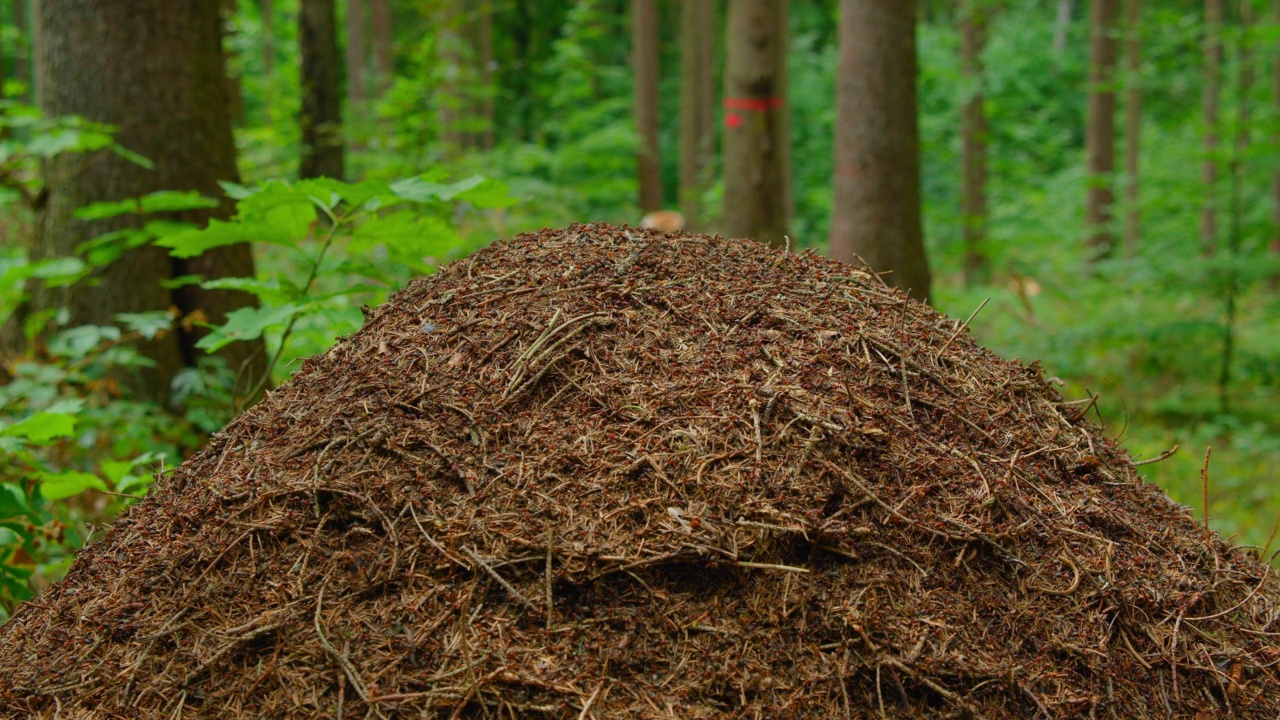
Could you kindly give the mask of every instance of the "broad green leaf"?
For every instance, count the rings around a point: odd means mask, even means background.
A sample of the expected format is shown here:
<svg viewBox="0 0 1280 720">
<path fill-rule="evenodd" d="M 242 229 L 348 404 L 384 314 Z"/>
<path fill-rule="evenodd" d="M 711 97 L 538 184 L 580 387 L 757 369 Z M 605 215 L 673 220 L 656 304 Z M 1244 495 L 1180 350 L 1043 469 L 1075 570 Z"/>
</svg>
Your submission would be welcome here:
<svg viewBox="0 0 1280 720">
<path fill-rule="evenodd" d="M 46 285 L 57 286 L 74 283 L 80 279 L 87 268 L 85 261 L 76 257 L 62 257 L 47 260 L 32 264 L 29 271 L 30 276 L 43 279 Z"/>
<path fill-rule="evenodd" d="M 166 289 L 175 289 L 203 282 L 203 275 L 189 274 L 175 277 L 171 279 L 160 280 L 159 284 Z"/>
<path fill-rule="evenodd" d="M 504 183 L 498 180 L 489 178 L 470 188 L 457 194 L 456 199 L 467 202 L 478 208 L 489 209 L 508 207 L 518 202 L 518 198 L 512 195 L 509 187 Z"/>
<path fill-rule="evenodd" d="M 228 197 L 238 201 L 244 199 L 254 192 L 254 191 L 241 184 L 228 181 L 219 181 L 219 184 L 227 195 Z"/>
<path fill-rule="evenodd" d="M 122 337 L 119 327 L 111 326 L 84 325 L 67 329 L 59 333 L 50 339 L 48 347 L 50 353 L 55 356 L 71 358 L 83 358 L 105 342 L 116 342 Z"/>
<path fill-rule="evenodd" d="M 191 210 L 217 208 L 220 204 L 218 200 L 202 195 L 196 191 L 170 191 L 153 192 L 141 198 L 141 209 L 143 213 L 177 212 Z"/>
<path fill-rule="evenodd" d="M 149 340 L 154 338 L 171 327 L 174 318 L 167 310 L 154 311 L 135 313 L 120 313 L 115 316 L 116 320 L 122 323 L 128 331 L 137 333 Z"/>
<path fill-rule="evenodd" d="M 282 282 L 280 278 L 274 277 L 266 279 L 247 277 L 234 277 L 230 278 L 217 278 L 201 282 L 201 288 L 213 290 L 220 289 L 237 290 L 254 294 L 266 303 L 277 303 L 284 300 L 293 300 L 301 297 L 301 289 L 287 279 Z"/>
<path fill-rule="evenodd" d="M 0 547 L 14 545 L 18 544 L 22 541 L 21 538 L 17 533 L 10 529 L 5 527 L 0 527 Z"/>
<path fill-rule="evenodd" d="M 92 474 L 79 471 L 69 470 L 58 473 L 50 473 L 42 474 L 40 488 L 41 495 L 48 500 L 61 500 L 81 493 L 89 489 L 108 490 L 102 479 Z"/>
<path fill-rule="evenodd" d="M 12 518 L 29 514 L 30 508 L 26 496 L 21 487 L 14 483 L 0 483 L 0 518 Z"/>
<path fill-rule="evenodd" d="M 233 342 L 257 339 L 266 330 L 283 326 L 299 312 L 300 308 L 292 303 L 278 306 L 259 308 L 245 307 L 228 313 L 226 323 L 216 327 L 198 342 L 196 346 L 211 353 Z"/>
<path fill-rule="evenodd" d="M 81 207 L 74 211 L 73 216 L 78 219 L 85 220 L 97 220 L 130 214 L 137 214 L 141 212 L 141 204 L 138 198 L 129 198 L 121 201 L 107 201 L 94 203 Z"/>
<path fill-rule="evenodd" d="M 226 222 L 214 219 L 210 221 L 207 227 L 202 229 L 193 228 L 158 237 L 154 245 L 169 248 L 172 256 L 178 258 L 187 258 L 199 256 L 209 249 L 241 243 L 253 239 L 247 232 L 244 224 L 236 222 Z"/>
<path fill-rule="evenodd" d="M 6 427 L 0 430 L 0 437 L 14 437 L 25 438 L 33 443 L 42 444 L 56 438 L 70 436 L 74 431 L 76 420 L 74 415 L 67 414 L 42 412 Z"/>
</svg>

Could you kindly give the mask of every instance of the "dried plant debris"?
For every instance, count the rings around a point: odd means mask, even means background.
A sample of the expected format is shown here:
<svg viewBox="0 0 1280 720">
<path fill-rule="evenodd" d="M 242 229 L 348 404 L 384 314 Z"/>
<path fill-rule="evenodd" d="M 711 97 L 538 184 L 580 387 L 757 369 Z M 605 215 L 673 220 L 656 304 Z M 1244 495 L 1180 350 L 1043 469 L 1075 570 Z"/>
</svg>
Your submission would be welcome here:
<svg viewBox="0 0 1280 720">
<path fill-rule="evenodd" d="M 1140 478 L 1125 453 L 1084 424 L 1086 404 L 1064 402 L 1035 368 L 1003 360 L 975 345 L 957 324 L 850 266 L 745 242 L 596 224 L 525 235 L 450 265 L 368 313 L 367 323 L 227 427 L 81 554 L 68 575 L 0 628 L 0 707 L 6 717 L 539 718 L 1107 718 L 1276 717 L 1280 710 L 1280 590 L 1264 565 L 1206 532 L 1185 511 Z"/>
</svg>

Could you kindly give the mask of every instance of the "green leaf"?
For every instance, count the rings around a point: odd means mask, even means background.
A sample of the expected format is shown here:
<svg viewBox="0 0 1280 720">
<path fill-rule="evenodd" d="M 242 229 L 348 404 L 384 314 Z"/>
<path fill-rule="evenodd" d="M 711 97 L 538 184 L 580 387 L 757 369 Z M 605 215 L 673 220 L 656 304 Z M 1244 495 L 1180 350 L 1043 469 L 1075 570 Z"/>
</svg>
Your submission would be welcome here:
<svg viewBox="0 0 1280 720">
<path fill-rule="evenodd" d="M 202 195 L 196 191 L 170 191 L 153 192 L 141 198 L 141 209 L 143 213 L 177 212 L 184 211 L 215 208 L 221 204 L 218 200 Z"/>
<path fill-rule="evenodd" d="M 22 541 L 21 537 L 14 531 L 5 527 L 0 527 L 0 547 L 16 545 Z"/>
<path fill-rule="evenodd" d="M 98 220 L 130 214 L 136 214 L 141 212 L 141 204 L 138 198 L 130 198 L 119 201 L 107 201 L 94 203 L 81 207 L 74 211 L 73 217 L 83 220 Z"/>
<path fill-rule="evenodd" d="M 251 293 L 263 300 L 264 304 L 274 304 L 281 301 L 299 299 L 302 291 L 293 283 L 286 279 L 282 283 L 281 279 L 274 277 L 266 279 L 247 277 L 230 277 L 207 280 L 201 283 L 202 288 L 212 290 L 223 289 L 236 290 Z"/>
<path fill-rule="evenodd" d="M 211 353 L 233 342 L 257 339 L 266 330 L 283 326 L 299 312 L 300 308 L 292 303 L 278 306 L 259 308 L 245 307 L 228 313 L 226 323 L 213 329 L 210 333 L 197 342 L 196 346 Z"/>
<path fill-rule="evenodd" d="M 40 493 L 46 500 L 61 500 L 81 493 L 89 489 L 107 490 L 106 484 L 96 475 L 79 471 L 69 470 L 58 473 L 46 473 L 41 475 Z"/>
<path fill-rule="evenodd" d="M 203 275 L 190 274 L 188 275 L 183 275 L 168 279 L 161 280 L 158 284 L 167 289 L 176 289 L 190 285 L 202 283 L 203 279 Z"/>
<path fill-rule="evenodd" d="M 42 261 L 31 265 L 29 271 L 30 276 L 46 280 L 46 285 L 57 286 L 71 284 L 79 280 L 87 268 L 85 261 L 76 257 L 61 257 Z"/>
<path fill-rule="evenodd" d="M 22 516 L 28 514 L 31 510 L 24 492 L 16 483 L 0 483 L 0 518 L 9 518 Z"/>
<path fill-rule="evenodd" d="M 254 192 L 254 191 L 241 184 L 228 181 L 219 181 L 219 184 L 230 199 L 239 201 L 247 197 Z"/>
<path fill-rule="evenodd" d="M 485 179 L 477 185 L 457 194 L 456 199 L 467 202 L 480 209 L 491 209 L 508 207 L 518 202 L 518 198 L 512 195 L 509 187 L 504 183 L 495 179 Z"/>
<path fill-rule="evenodd" d="M 116 320 L 122 323 L 128 331 L 137 333 L 149 340 L 153 339 L 171 327 L 173 318 L 167 310 L 154 311 L 135 313 L 120 313 L 115 316 Z"/>
<path fill-rule="evenodd" d="M 214 219 L 210 221 L 207 227 L 202 229 L 193 228 L 156 238 L 155 245 L 169 249 L 172 256 L 178 258 L 187 258 L 199 256 L 209 249 L 241 243 L 251 239 L 242 223 L 234 222 L 230 223 Z"/>
<path fill-rule="evenodd" d="M 33 443 L 42 444 L 56 438 L 70 436 L 74 431 L 76 420 L 74 415 L 66 414 L 41 412 L 0 430 L 0 437 L 14 437 L 25 438 Z"/>
</svg>

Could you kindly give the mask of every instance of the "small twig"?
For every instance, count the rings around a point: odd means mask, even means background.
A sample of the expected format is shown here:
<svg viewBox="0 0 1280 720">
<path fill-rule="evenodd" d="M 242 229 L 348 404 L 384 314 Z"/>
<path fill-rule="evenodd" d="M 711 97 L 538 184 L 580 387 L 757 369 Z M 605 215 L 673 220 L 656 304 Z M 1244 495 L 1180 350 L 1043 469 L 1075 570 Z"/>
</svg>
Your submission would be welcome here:
<svg viewBox="0 0 1280 720">
<path fill-rule="evenodd" d="M 584 720 L 587 718 L 592 706 L 601 693 L 605 686 L 605 682 L 602 681 L 584 704 L 582 710 L 578 716 L 578 720 Z"/>
<path fill-rule="evenodd" d="M 1175 444 L 1169 449 L 1164 451 L 1156 457 L 1139 461 L 1135 461 L 1131 464 L 1136 467 L 1160 462 L 1174 455 L 1180 448 L 1179 444 Z"/>
<path fill-rule="evenodd" d="M 800 573 L 810 573 L 809 569 L 800 567 L 777 564 L 760 563 L 745 561 L 739 561 L 735 564 L 741 567 L 763 569 L 769 569 Z"/>
<path fill-rule="evenodd" d="M 1204 460 L 1201 472 L 1202 486 L 1203 522 L 1206 539 L 1210 538 L 1209 519 L 1209 477 L 1208 468 L 1211 452 L 1211 446 L 1207 446 Z"/>
<path fill-rule="evenodd" d="M 989 301 L 990 297 L 986 298 L 956 330 L 935 354 L 935 362 L 952 342 L 967 328 L 970 323 Z"/>
<path fill-rule="evenodd" d="M 548 520 L 545 571 L 546 611 L 546 628 L 549 632 L 553 628 L 554 614 L 553 586 L 552 579 L 553 575 L 552 570 L 553 555 L 554 525 Z"/>
<path fill-rule="evenodd" d="M 463 547 L 463 551 L 480 566 L 514 598 L 518 600 L 529 609 L 536 612 L 540 609 L 530 600 L 521 593 L 490 566 L 472 549 Z"/>
<path fill-rule="evenodd" d="M 369 703 L 369 695 L 366 687 L 355 668 L 347 657 L 338 651 L 326 638 L 321 629 L 320 620 L 324 589 L 322 584 L 317 599 L 313 622 L 315 630 L 323 648 L 329 656 L 337 662 L 346 675 L 348 680 L 364 702 Z"/>
</svg>

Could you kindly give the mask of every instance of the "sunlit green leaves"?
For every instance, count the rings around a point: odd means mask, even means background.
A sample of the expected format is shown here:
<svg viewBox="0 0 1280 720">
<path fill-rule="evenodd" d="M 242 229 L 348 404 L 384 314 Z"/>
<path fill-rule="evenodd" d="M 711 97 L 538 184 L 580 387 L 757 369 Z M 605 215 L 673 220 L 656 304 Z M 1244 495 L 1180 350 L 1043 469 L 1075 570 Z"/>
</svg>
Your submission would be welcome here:
<svg viewBox="0 0 1280 720">
<path fill-rule="evenodd" d="M 248 307 L 229 312 L 225 324 L 216 327 L 197 343 L 197 347 L 212 353 L 233 342 L 257 339 L 267 330 L 283 328 L 299 311 L 299 306 L 291 303 L 281 305 L 258 308 Z"/>
<path fill-rule="evenodd" d="M 166 212 L 175 212 L 213 208 L 219 206 L 219 201 L 202 195 L 195 191 L 160 191 L 137 198 L 132 198 L 116 202 L 101 202 L 88 205 L 78 209 L 73 215 L 80 220 L 99 220 L 129 214 L 145 215 Z"/>
<path fill-rule="evenodd" d="M 6 437 L 21 438 L 36 444 L 44 444 L 54 439 L 69 436 L 74 431 L 76 420 L 74 415 L 69 414 L 42 412 L 0 429 L 0 438 Z"/>
<path fill-rule="evenodd" d="M 65 470 L 61 472 L 41 475 L 40 491 L 42 496 L 47 500 L 59 500 L 74 496 L 90 489 L 104 490 L 108 489 L 104 481 L 95 475 L 84 472 L 72 470 Z"/>
</svg>

